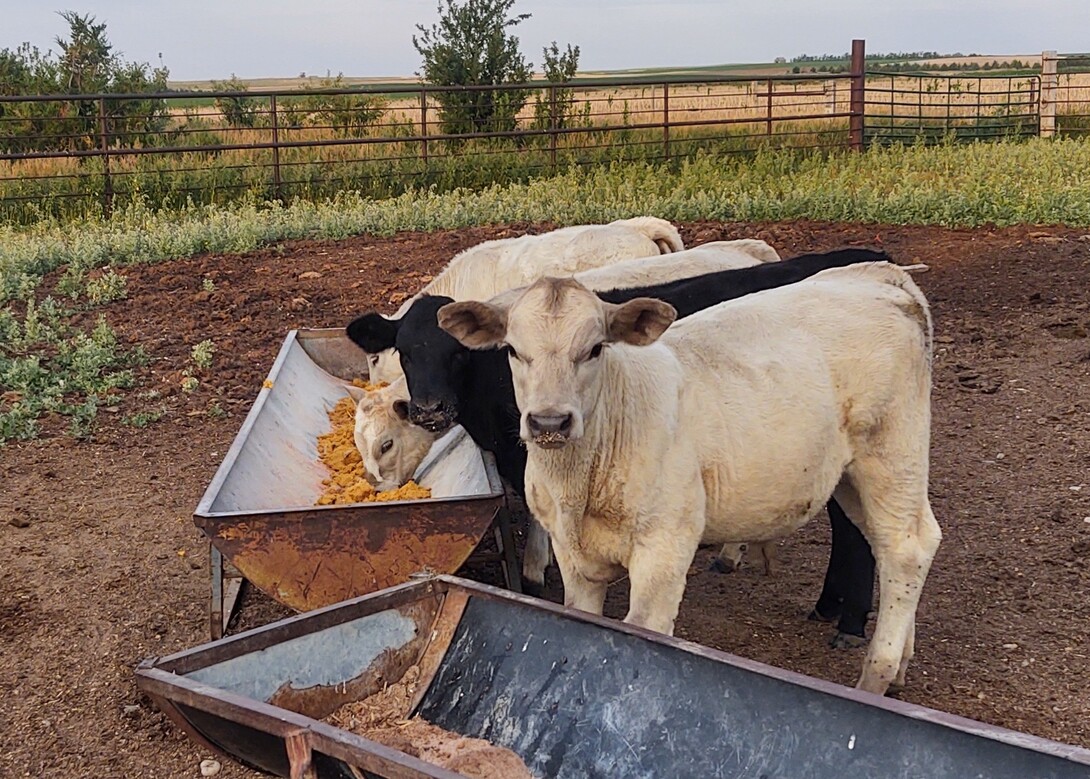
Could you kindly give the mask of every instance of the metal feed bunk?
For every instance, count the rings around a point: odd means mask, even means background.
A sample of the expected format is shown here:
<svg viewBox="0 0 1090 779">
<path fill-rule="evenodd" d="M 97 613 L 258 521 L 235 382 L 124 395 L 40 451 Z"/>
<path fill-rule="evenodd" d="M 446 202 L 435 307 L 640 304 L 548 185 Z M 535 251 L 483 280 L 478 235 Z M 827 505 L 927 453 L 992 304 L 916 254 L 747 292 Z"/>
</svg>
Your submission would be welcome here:
<svg viewBox="0 0 1090 779">
<path fill-rule="evenodd" d="M 211 570 L 210 628 L 213 639 L 224 635 L 245 581 L 291 609 L 307 611 L 408 581 L 416 575 L 456 572 L 493 527 L 499 552 L 479 553 L 474 559 L 500 561 L 509 588 L 521 590 L 504 490 L 491 453 L 482 452 L 459 426 L 437 441 L 415 475 L 418 483 L 432 490 L 432 499 L 315 507 L 327 471 L 318 458 L 316 436 L 329 430 L 327 411 L 347 394 L 345 387 L 355 378 L 367 378 L 360 350 L 338 329 L 303 329 L 290 331 L 254 404 L 194 513 L 194 522 L 210 540 Z"/>
<path fill-rule="evenodd" d="M 737 777 L 779 779 L 897 778 L 1084 779 L 1090 774 L 1090 750 L 1065 745 L 778 669 L 601 617 L 452 577 L 438 577 L 403 585 L 141 664 L 136 683 L 197 743 L 259 770 L 290 779 L 357 779 L 367 777 L 456 779 L 463 775 L 320 721 L 342 706 L 381 691 L 415 667 L 420 674 L 402 717 L 417 716 L 452 733 L 481 738 L 516 752 L 535 777 Z"/>
</svg>

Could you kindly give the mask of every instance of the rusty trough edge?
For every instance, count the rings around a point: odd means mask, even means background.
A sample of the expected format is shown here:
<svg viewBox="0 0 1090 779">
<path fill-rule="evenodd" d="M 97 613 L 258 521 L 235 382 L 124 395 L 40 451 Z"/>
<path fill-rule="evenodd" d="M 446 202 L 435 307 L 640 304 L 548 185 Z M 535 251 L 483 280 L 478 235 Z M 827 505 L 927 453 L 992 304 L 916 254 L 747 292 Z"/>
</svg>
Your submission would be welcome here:
<svg viewBox="0 0 1090 779">
<path fill-rule="evenodd" d="M 152 667 L 141 665 L 137 672 L 138 686 L 154 699 L 167 698 L 178 719 L 169 715 L 193 740 L 238 763 L 238 758 L 213 745 L 187 721 L 174 704 L 176 702 L 270 734 L 284 740 L 290 761 L 292 752 L 288 745 L 290 739 L 296 750 L 302 745 L 352 763 L 370 771 L 387 769 L 392 766 L 403 771 L 390 776 L 409 779 L 466 779 L 462 774 L 448 771 L 381 744 L 291 711 L 248 698 Z"/>
<path fill-rule="evenodd" d="M 430 595 L 441 595 L 449 589 L 448 582 L 438 582 L 434 576 L 400 585 L 321 608 L 288 617 L 273 623 L 151 660 L 152 666 L 176 673 L 185 673 L 246 654 L 301 635 L 334 626 L 370 614 L 404 605 Z"/>
</svg>

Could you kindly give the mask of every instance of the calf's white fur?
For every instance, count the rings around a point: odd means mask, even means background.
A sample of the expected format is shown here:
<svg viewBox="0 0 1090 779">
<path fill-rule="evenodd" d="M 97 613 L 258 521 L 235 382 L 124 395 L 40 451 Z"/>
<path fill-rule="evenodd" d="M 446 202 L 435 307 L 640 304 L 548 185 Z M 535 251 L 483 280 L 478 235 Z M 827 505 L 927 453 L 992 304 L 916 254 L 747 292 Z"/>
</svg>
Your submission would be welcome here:
<svg viewBox="0 0 1090 779">
<path fill-rule="evenodd" d="M 422 294 L 441 295 L 458 300 L 490 297 L 504 290 L 528 284 L 546 275 L 568 276 L 587 269 L 604 266 L 625 259 L 652 256 L 682 251 L 685 246 L 677 230 L 669 221 L 655 217 L 643 216 L 596 225 L 576 225 L 538 234 L 486 241 L 460 252 L 424 288 L 404 302 L 394 316 L 399 318 Z M 370 380 L 392 382 L 403 375 L 394 349 L 368 356 Z"/>
</svg>

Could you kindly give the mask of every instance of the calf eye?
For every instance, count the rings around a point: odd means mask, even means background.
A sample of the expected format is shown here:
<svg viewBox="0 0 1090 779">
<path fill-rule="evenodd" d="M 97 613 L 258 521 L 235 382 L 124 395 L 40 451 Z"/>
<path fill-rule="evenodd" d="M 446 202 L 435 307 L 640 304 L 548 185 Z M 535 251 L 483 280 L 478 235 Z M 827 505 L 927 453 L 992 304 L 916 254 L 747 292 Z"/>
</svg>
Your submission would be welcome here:
<svg viewBox="0 0 1090 779">
<path fill-rule="evenodd" d="M 392 438 L 383 442 L 380 448 L 380 454 L 384 454 L 388 452 L 392 448 L 393 444 Z"/>
<path fill-rule="evenodd" d="M 591 348 L 588 359 L 594 359 L 600 356 L 602 352 L 604 344 L 600 343 Z"/>
</svg>

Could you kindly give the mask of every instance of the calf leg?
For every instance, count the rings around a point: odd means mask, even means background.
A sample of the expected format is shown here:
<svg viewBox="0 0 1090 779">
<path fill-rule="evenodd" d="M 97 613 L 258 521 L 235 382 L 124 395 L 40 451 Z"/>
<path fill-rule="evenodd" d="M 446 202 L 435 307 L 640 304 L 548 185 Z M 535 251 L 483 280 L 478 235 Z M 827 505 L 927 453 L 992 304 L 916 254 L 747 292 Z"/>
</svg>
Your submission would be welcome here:
<svg viewBox="0 0 1090 779">
<path fill-rule="evenodd" d="M 764 571 L 766 575 L 773 575 L 778 569 L 778 545 L 774 540 L 757 544 L 763 563 Z"/>
<path fill-rule="evenodd" d="M 851 506 L 850 493 L 854 487 L 862 509 L 862 524 L 875 555 L 879 581 L 879 610 L 873 638 L 870 643 L 857 688 L 883 695 L 893 681 L 903 681 L 914 647 L 915 615 L 924 582 L 941 538 L 941 532 L 927 501 L 926 484 L 910 473 L 896 479 L 887 463 L 858 461 L 852 465 L 852 488 L 842 484 L 837 491 L 838 500 L 845 493 Z"/>
<path fill-rule="evenodd" d="M 745 548 L 745 544 L 726 543 L 722 547 L 719 553 L 709 566 L 709 569 L 718 573 L 729 573 L 739 569 L 742 563 Z"/>
<path fill-rule="evenodd" d="M 553 544 L 553 550 L 561 575 L 564 587 L 564 605 L 599 615 L 602 615 L 608 583 L 593 581 L 583 576 L 576 568 L 568 550 L 561 545 Z"/>
<path fill-rule="evenodd" d="M 685 588 L 687 572 L 697 549 L 696 538 L 688 549 L 676 539 L 670 539 L 664 543 L 641 543 L 633 552 L 629 560 L 630 607 L 624 621 L 673 636 L 674 625 Z"/>
<path fill-rule="evenodd" d="M 860 646 L 865 642 L 865 624 L 873 603 L 874 558 L 866 538 L 850 519 L 836 499 L 831 499 L 827 505 L 832 533 L 831 553 L 821 595 L 808 619 L 830 622 L 839 618 L 838 631 L 831 643 L 834 648 Z M 858 514 L 862 509 L 857 505 L 853 510 Z"/>
<path fill-rule="evenodd" d="M 524 589 L 530 594 L 540 597 L 544 596 L 545 586 L 545 570 L 551 561 L 550 542 L 549 534 L 537 520 L 530 516 L 522 572 L 524 583 Z"/>
</svg>

